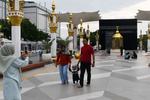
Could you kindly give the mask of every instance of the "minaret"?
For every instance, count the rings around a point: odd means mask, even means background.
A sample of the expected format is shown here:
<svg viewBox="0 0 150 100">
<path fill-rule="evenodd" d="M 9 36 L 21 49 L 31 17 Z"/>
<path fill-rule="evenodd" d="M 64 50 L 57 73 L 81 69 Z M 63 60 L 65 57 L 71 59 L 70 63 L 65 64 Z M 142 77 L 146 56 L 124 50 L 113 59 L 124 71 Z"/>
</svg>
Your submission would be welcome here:
<svg viewBox="0 0 150 100">
<path fill-rule="evenodd" d="M 20 26 L 22 21 L 23 15 L 24 0 L 9 0 L 8 3 L 8 16 L 10 20 L 11 24 L 11 29 L 12 43 L 13 44 L 15 45 L 15 55 L 19 57 L 21 53 L 21 28 Z"/>
<path fill-rule="evenodd" d="M 57 30 L 57 16 L 55 12 L 55 5 L 54 0 L 52 2 L 52 11 L 49 17 L 49 22 L 51 37 L 51 41 L 54 41 L 52 43 L 51 50 L 51 54 L 52 58 L 56 58 L 57 48 L 57 41 L 56 43 L 57 39 L 57 32 L 56 34 Z"/>
<path fill-rule="evenodd" d="M 72 13 L 70 13 L 69 16 L 69 24 L 67 25 L 68 29 L 69 41 L 70 41 L 69 44 L 69 51 L 72 56 L 73 48 L 73 37 L 74 33 L 73 35 L 74 32 L 74 28 L 73 30 L 74 26 L 72 22 Z"/>
</svg>

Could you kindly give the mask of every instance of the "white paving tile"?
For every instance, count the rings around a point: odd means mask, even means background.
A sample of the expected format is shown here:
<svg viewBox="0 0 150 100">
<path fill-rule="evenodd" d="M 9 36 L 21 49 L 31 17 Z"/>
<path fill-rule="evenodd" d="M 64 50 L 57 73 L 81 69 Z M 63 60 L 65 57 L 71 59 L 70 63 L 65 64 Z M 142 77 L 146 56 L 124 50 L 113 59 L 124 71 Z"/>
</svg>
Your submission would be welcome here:
<svg viewBox="0 0 150 100">
<path fill-rule="evenodd" d="M 60 100 L 87 100 L 97 98 L 103 96 L 104 92 L 105 91 L 97 91 L 99 92 L 94 92 L 81 95 L 70 97 L 59 99 Z"/>
<path fill-rule="evenodd" d="M 150 68 L 133 68 L 133 69 L 119 72 L 113 73 L 111 74 L 116 77 L 117 77 L 117 76 L 121 78 L 125 78 L 125 77 L 132 78 L 134 80 L 138 80 L 146 78 L 149 78 L 150 76 Z M 127 79 L 128 78 L 126 78 L 126 79 Z"/>
</svg>

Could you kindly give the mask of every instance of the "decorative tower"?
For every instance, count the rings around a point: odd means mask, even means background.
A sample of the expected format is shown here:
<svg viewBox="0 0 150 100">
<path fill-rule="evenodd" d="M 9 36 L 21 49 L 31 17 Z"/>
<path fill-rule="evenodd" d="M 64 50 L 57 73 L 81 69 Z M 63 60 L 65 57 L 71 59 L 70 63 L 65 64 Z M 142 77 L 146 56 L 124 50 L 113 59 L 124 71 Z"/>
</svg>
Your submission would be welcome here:
<svg viewBox="0 0 150 100">
<path fill-rule="evenodd" d="M 90 34 L 89 25 L 87 25 L 87 29 L 86 36 L 88 39 L 88 44 L 90 44 Z"/>
<path fill-rule="evenodd" d="M 69 50 L 71 55 L 72 55 L 73 47 L 73 40 L 74 30 L 74 26 L 72 22 L 72 13 L 70 13 L 69 16 L 69 24 L 67 25 L 68 29 L 69 41 L 70 41 L 69 44 Z"/>
<path fill-rule="evenodd" d="M 74 26 L 74 30 L 73 39 L 73 48 L 75 52 L 76 52 L 78 48 L 77 45 L 77 37 L 78 31 L 77 26 Z"/>
<path fill-rule="evenodd" d="M 24 0 L 8 0 L 8 16 L 10 20 L 12 26 L 11 29 L 12 42 L 15 46 L 15 55 L 19 57 L 21 53 L 21 28 L 20 26 L 22 21 L 23 15 Z"/>
<path fill-rule="evenodd" d="M 82 43 L 84 35 L 83 32 L 83 20 L 81 18 L 80 23 L 80 27 L 79 31 L 80 39 L 80 50 L 83 45 L 83 41 Z"/>
<path fill-rule="evenodd" d="M 150 52 L 150 22 L 148 25 L 148 31 L 147 35 L 148 39 L 147 46 L 147 51 Z"/>
<path fill-rule="evenodd" d="M 56 35 L 57 29 L 57 16 L 55 12 L 55 5 L 54 0 L 52 2 L 52 12 L 49 16 L 49 22 L 51 37 L 52 42 L 53 41 L 51 48 L 51 54 L 52 58 L 56 58 L 57 48 L 57 41 L 56 43 L 57 39 L 57 33 Z"/>
</svg>

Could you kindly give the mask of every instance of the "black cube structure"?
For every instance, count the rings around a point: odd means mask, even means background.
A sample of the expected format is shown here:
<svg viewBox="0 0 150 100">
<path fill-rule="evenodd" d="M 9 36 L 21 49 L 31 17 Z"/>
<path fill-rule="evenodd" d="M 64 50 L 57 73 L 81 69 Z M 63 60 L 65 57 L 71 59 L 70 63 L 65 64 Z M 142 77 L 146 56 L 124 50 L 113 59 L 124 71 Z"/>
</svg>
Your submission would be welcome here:
<svg viewBox="0 0 150 100">
<path fill-rule="evenodd" d="M 123 37 L 123 45 L 125 50 L 137 50 L 137 19 L 103 19 L 99 20 L 99 31 L 100 29 L 99 33 L 100 39 L 99 37 L 99 42 L 101 46 L 101 50 L 110 49 L 112 48 L 112 38 L 116 31 L 116 26 L 119 26 L 119 31 Z"/>
</svg>

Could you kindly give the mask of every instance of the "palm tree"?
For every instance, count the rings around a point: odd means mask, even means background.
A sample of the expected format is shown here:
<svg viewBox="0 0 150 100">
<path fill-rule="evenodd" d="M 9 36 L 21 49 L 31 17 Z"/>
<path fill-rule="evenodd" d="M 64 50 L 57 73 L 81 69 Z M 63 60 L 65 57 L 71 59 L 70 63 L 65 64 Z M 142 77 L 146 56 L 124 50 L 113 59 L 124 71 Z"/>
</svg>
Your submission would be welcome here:
<svg viewBox="0 0 150 100">
<path fill-rule="evenodd" d="M 54 39 L 50 41 L 47 39 L 47 40 L 43 42 L 44 47 L 46 51 L 46 53 L 49 53 L 51 48 L 51 46 L 53 42 L 55 39 Z"/>
</svg>

